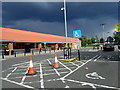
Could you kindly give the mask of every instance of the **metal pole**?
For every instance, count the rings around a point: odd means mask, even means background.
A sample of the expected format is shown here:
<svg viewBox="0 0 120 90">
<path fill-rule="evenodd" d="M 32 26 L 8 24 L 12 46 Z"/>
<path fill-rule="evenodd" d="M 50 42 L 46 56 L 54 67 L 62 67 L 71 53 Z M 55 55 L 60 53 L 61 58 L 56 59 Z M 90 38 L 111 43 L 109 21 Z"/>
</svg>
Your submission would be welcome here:
<svg viewBox="0 0 120 90">
<path fill-rule="evenodd" d="M 16 58 L 16 52 L 14 53 L 15 55 Z"/>
<path fill-rule="evenodd" d="M 78 50 L 78 58 L 80 62 L 80 50 Z"/>
<path fill-rule="evenodd" d="M 102 24 L 103 30 L 103 40 L 104 38 L 104 24 Z"/>
<path fill-rule="evenodd" d="M 67 30 L 67 26 L 66 13 L 66 4 L 65 0 L 64 1 L 64 16 L 65 24 L 65 28 L 66 40 L 66 47 L 68 47 L 68 43 Z"/>
<path fill-rule="evenodd" d="M 2 52 L 2 59 L 4 59 L 4 54 Z"/>
</svg>

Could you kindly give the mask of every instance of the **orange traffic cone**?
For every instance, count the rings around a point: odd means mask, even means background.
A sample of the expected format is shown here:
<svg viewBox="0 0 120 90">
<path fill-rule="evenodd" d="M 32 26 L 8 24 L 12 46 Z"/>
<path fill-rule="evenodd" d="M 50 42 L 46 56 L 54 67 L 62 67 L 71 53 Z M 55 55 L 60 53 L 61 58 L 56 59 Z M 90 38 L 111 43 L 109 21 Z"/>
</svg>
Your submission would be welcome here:
<svg viewBox="0 0 120 90">
<path fill-rule="evenodd" d="M 59 67 L 57 57 L 56 53 L 55 55 L 55 61 L 53 66 L 54 68 L 58 68 Z"/>
<path fill-rule="evenodd" d="M 32 61 L 32 57 L 30 57 L 30 62 L 28 71 L 26 75 L 32 75 L 36 74 L 36 71 L 35 73 Z"/>
</svg>

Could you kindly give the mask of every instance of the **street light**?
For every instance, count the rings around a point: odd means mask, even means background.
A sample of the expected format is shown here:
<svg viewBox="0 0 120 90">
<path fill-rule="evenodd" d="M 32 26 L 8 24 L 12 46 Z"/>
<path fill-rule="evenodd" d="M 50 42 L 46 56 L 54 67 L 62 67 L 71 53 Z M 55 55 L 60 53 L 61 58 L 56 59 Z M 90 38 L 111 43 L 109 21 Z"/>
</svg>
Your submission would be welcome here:
<svg viewBox="0 0 120 90">
<path fill-rule="evenodd" d="M 104 38 L 104 29 L 106 24 L 99 24 L 102 26 L 103 30 L 103 40 Z"/>
<path fill-rule="evenodd" d="M 67 30 L 67 26 L 66 13 L 66 4 L 65 0 L 64 1 L 64 7 L 60 9 L 63 10 L 64 10 L 64 17 L 65 25 L 65 29 L 66 41 L 66 47 L 68 47 L 68 41 Z"/>
</svg>

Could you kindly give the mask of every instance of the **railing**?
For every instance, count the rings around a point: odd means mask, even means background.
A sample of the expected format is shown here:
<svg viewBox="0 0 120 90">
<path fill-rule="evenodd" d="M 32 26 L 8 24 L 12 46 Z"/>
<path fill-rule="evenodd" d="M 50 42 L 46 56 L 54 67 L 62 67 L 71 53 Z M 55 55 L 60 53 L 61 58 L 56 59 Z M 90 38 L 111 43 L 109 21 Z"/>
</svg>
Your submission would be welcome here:
<svg viewBox="0 0 120 90">
<path fill-rule="evenodd" d="M 29 53 L 28 51 L 27 53 L 25 49 L 16 49 L 12 50 L 12 56 L 15 57 L 20 56 L 20 54 L 24 54 L 24 56 L 29 55 L 27 54 L 31 55 L 35 55 L 36 53 L 40 54 L 41 52 L 45 53 L 49 53 L 47 52 L 51 53 L 52 49 L 51 51 L 51 48 L 40 48 L 42 49 L 35 48 L 31 48 L 30 51 L 28 49 Z M 0 55 L 2 55 L 2 59 L 3 59 L 9 55 L 9 54 L 6 55 L 4 50 L 0 50 Z M 53 51 L 54 52 L 56 52 L 55 47 Z M 9 52 L 9 51 L 10 50 L 6 51 Z"/>
</svg>

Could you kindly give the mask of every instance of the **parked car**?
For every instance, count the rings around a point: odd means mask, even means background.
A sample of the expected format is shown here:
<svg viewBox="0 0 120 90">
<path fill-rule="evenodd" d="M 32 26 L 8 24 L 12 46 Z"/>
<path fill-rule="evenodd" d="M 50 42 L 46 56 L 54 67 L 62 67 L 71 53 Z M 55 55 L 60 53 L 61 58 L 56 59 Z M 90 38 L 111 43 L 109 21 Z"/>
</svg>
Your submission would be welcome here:
<svg viewBox="0 0 120 90">
<path fill-rule="evenodd" d="M 103 46 L 103 51 L 110 51 L 108 50 L 113 51 L 114 51 L 114 45 L 112 44 L 106 44 L 104 45 Z"/>
</svg>

